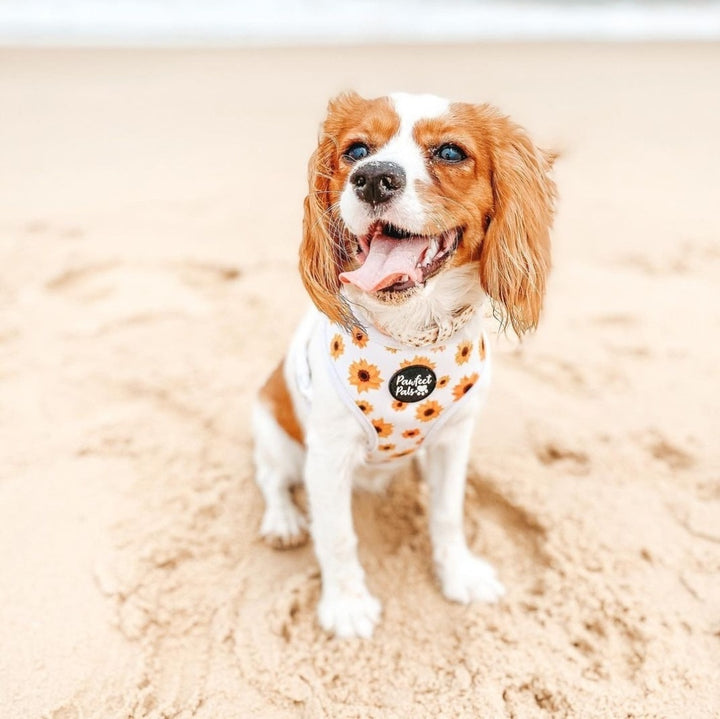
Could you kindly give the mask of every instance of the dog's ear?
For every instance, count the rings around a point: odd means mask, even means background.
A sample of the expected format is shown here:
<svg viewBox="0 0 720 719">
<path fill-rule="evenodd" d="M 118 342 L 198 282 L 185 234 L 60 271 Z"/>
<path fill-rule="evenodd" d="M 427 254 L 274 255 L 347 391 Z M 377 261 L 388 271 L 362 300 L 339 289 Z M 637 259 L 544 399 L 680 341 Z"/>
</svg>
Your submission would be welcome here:
<svg viewBox="0 0 720 719">
<path fill-rule="evenodd" d="M 487 294 L 498 303 L 505 323 L 509 322 L 518 335 L 537 326 L 543 303 L 547 278 L 550 268 L 550 243 L 549 232 L 552 224 L 556 194 L 555 182 L 548 175 L 556 156 L 536 148 L 524 130 L 504 116 L 496 115 L 493 119 L 491 137 L 491 180 L 494 208 L 483 242 L 480 258 L 481 282 Z"/>
<path fill-rule="evenodd" d="M 338 106 L 352 98 L 344 95 L 329 101 L 327 117 L 322 128 L 318 146 L 309 161 L 308 173 L 309 191 L 304 203 L 303 236 L 300 248 L 300 273 L 306 289 L 317 308 L 333 322 L 349 327 L 353 324 L 352 314 L 339 293 L 341 284 L 338 276 L 342 272 L 344 255 L 346 251 L 342 225 L 334 215 L 331 184 L 331 179 L 336 169 L 336 148 L 333 139 L 336 133 L 331 131 L 340 111 Z"/>
</svg>

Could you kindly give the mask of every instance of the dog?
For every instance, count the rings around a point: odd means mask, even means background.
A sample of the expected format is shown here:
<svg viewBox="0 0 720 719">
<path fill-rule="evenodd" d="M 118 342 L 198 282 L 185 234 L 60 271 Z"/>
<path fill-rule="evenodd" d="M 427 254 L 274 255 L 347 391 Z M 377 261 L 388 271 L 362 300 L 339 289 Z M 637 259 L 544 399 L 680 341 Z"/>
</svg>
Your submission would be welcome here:
<svg viewBox="0 0 720 719">
<path fill-rule="evenodd" d="M 456 103 L 431 95 L 396 94 L 371 100 L 349 92 L 331 100 L 309 168 L 309 193 L 305 200 L 299 272 L 315 306 L 298 327 L 285 358 L 263 386 L 253 410 L 254 457 L 257 482 L 266 504 L 260 532 L 273 546 L 296 546 L 311 534 L 323 580 L 318 612 L 320 626 L 339 637 L 370 637 L 382 613 L 378 600 L 369 593 L 358 557 L 351 510 L 352 488 L 382 489 L 400 466 L 414 459 L 430 490 L 429 525 L 434 563 L 443 595 L 456 602 L 497 601 L 505 592 L 491 564 L 469 552 L 463 532 L 463 507 L 467 464 L 475 415 L 490 381 L 490 357 L 481 308 L 488 299 L 501 323 L 520 335 L 538 325 L 550 266 L 550 235 L 557 189 L 549 175 L 555 156 L 536 147 L 523 129 L 491 106 Z M 291 486 L 304 481 L 311 523 L 292 501 Z"/>
</svg>

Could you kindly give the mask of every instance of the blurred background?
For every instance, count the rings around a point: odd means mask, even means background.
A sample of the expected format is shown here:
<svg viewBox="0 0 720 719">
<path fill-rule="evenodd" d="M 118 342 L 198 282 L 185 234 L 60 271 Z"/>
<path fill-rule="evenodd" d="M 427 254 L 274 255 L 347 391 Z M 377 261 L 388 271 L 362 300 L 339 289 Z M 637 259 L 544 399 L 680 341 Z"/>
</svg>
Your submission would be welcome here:
<svg viewBox="0 0 720 719">
<path fill-rule="evenodd" d="M 7 43 L 54 44 L 191 44 L 195 43 L 302 44 L 357 42 L 443 42 L 483 40 L 684 40 L 717 39 L 720 34 L 720 4 L 715 0 L 597 0 L 588 2 L 529 0 L 392 0 L 268 0 L 261 2 L 238 0 L 145 0 L 1 0 L 0 5 L 0 41 Z"/>
</svg>

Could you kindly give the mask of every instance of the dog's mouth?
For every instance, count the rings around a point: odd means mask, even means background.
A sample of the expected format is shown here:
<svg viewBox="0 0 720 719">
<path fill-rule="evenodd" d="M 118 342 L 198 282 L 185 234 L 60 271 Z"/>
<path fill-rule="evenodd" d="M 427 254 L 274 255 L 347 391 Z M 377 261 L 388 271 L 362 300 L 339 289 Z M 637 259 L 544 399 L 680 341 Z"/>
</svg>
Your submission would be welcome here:
<svg viewBox="0 0 720 719">
<path fill-rule="evenodd" d="M 436 235 L 418 235 L 391 224 L 379 221 L 372 224 L 365 236 L 355 238 L 357 245 L 357 259 L 361 264 L 357 269 L 339 274 L 340 280 L 346 284 L 352 284 L 366 292 L 400 292 L 421 286 L 440 271 L 454 254 L 462 238 L 463 230 L 457 227 Z"/>
</svg>

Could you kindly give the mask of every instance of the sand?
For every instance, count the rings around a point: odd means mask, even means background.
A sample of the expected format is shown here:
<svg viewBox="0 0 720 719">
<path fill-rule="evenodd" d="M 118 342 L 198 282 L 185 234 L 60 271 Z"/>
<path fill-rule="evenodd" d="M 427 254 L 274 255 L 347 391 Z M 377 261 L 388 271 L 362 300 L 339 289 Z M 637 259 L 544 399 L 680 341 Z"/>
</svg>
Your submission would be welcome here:
<svg viewBox="0 0 720 719">
<path fill-rule="evenodd" d="M 720 387 L 719 94 L 719 46 L 501 45 L 486 46 L 194 51 L 1 51 L 0 56 L 0 448 L 0 715 L 9 719 L 325 717 L 714 717 L 720 715 L 720 467 L 718 401 Z M 471 546 L 496 564 L 509 593 L 500 605 L 463 607 L 444 601 L 433 578 L 426 522 L 428 494 L 411 472 L 400 477 L 385 496 L 358 495 L 354 514 L 370 588 L 385 604 L 382 622 L 371 641 L 335 641 L 316 626 L 319 571 L 310 546 L 278 553 L 257 539 L 262 503 L 252 478 L 248 407 L 264 375 L 278 359 L 307 302 L 295 268 L 307 163 L 328 95 L 351 86 L 368 95 L 403 89 L 497 103 L 545 144 L 564 151 L 556 175 L 561 195 L 547 310 L 538 332 L 521 345 L 495 336 L 495 380 L 474 438 L 467 493 L 466 526 Z"/>
</svg>

